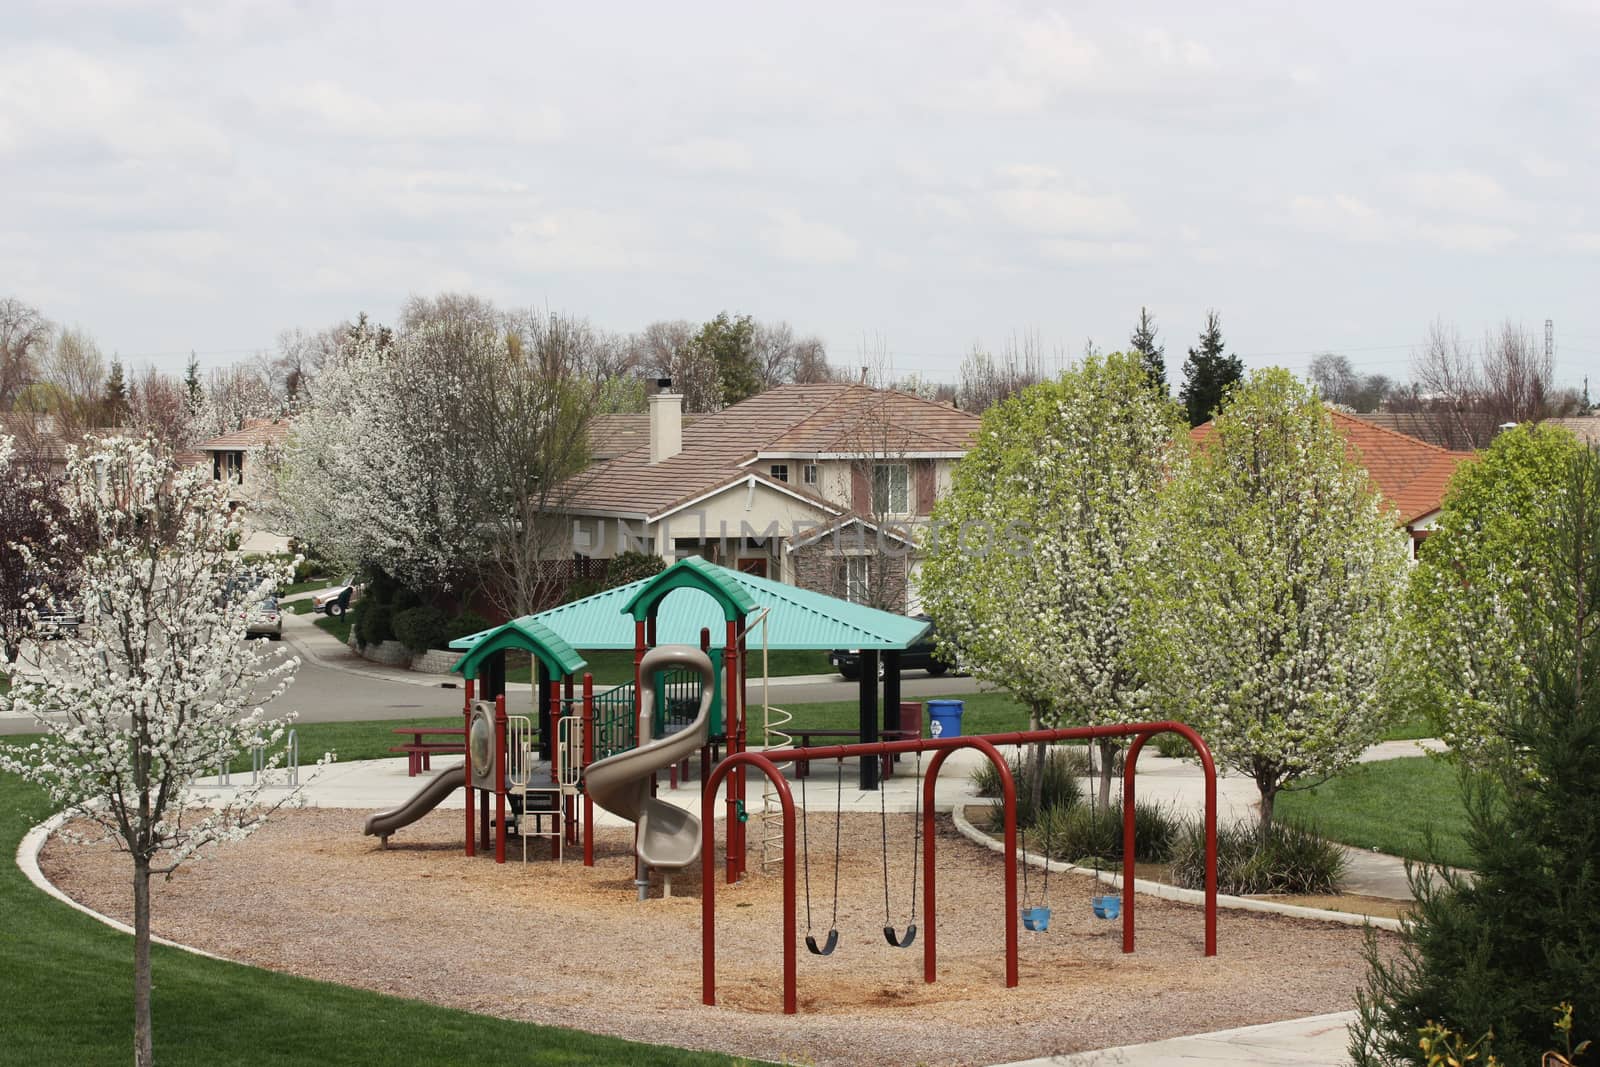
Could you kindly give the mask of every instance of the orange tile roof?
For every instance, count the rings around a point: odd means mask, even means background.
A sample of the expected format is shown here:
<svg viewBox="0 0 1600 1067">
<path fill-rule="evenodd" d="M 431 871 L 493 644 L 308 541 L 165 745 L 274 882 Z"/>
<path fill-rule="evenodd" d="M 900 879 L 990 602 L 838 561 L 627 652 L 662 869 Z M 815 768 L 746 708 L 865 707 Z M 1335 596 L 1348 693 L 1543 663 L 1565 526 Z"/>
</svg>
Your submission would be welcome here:
<svg viewBox="0 0 1600 1067">
<path fill-rule="evenodd" d="M 783 385 L 715 413 L 684 420 L 682 452 L 658 464 L 649 464 L 648 433 L 637 446 L 579 475 L 566 505 L 572 510 L 652 516 L 753 473 L 765 477 L 765 473 L 744 465 L 762 453 L 819 453 L 849 450 L 865 425 L 875 425 L 880 412 L 887 412 L 889 431 L 868 433 L 879 440 L 867 443 L 870 450 L 896 454 L 966 451 L 977 437 L 978 417 L 903 393 L 844 383 Z M 838 511 L 819 496 L 791 483 L 782 489 L 815 500 L 820 506 Z"/>
<path fill-rule="evenodd" d="M 286 441 L 290 430 L 289 420 L 285 418 L 259 418 L 247 420 L 241 428 L 197 444 L 194 448 L 207 451 L 226 451 L 243 450 L 260 446 L 281 444 Z"/>
<path fill-rule="evenodd" d="M 1475 457 L 1473 453 L 1448 450 L 1334 409 L 1327 409 L 1333 424 L 1345 439 L 1351 458 L 1364 467 L 1383 498 L 1397 510 L 1401 524 L 1408 526 L 1440 508 L 1450 478 L 1461 463 Z M 1190 431 L 1195 441 L 1206 441 L 1214 431 L 1211 421 Z"/>
<path fill-rule="evenodd" d="M 603 413 L 592 417 L 588 429 L 591 461 L 599 463 L 640 447 L 647 447 L 649 442 L 649 413 Z M 703 415 L 685 413 L 683 417 L 683 424 L 686 429 Z"/>
</svg>

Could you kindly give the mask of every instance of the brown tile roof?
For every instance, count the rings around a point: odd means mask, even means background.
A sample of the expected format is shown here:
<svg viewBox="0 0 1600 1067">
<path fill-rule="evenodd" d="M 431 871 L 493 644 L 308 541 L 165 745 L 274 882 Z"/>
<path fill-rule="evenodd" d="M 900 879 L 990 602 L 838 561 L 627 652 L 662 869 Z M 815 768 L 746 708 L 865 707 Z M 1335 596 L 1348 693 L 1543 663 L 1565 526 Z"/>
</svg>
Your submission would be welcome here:
<svg viewBox="0 0 1600 1067">
<path fill-rule="evenodd" d="M 1592 446 L 1600 444 L 1600 416 L 1580 416 L 1576 417 L 1564 417 L 1545 420 L 1544 425 L 1559 426 L 1574 434 L 1582 442 Z"/>
<path fill-rule="evenodd" d="M 649 464 L 648 423 L 639 444 L 579 476 L 567 506 L 575 510 L 653 516 L 754 473 L 765 482 L 765 473 L 742 466 L 762 452 L 821 452 L 849 450 L 861 427 L 886 410 L 890 416 L 892 452 L 965 451 L 976 437 L 978 417 L 907 394 L 842 383 L 784 385 L 715 413 L 696 417 L 683 428 L 683 451 L 660 464 Z M 839 510 L 818 496 L 792 484 L 773 483 L 832 511 Z M 891 451 L 880 441 L 874 451 Z"/>
<path fill-rule="evenodd" d="M 1432 411 L 1360 413 L 1356 417 L 1386 429 L 1447 449 L 1469 450 L 1475 446 L 1484 447 L 1498 434 L 1499 428 L 1492 416 L 1476 412 Z"/>
<path fill-rule="evenodd" d="M 1329 409 L 1335 428 L 1344 436 L 1352 458 L 1365 468 L 1382 497 L 1397 509 L 1401 524 L 1408 525 L 1440 508 L 1449 479 L 1461 462 L 1474 458 L 1474 453 L 1451 451 L 1375 424 L 1360 417 Z M 1205 441 L 1213 432 L 1212 423 L 1208 422 L 1190 432 L 1195 441 Z"/>
<path fill-rule="evenodd" d="M 290 429 L 290 421 L 286 418 L 260 418 L 248 420 L 239 429 L 197 444 L 194 448 L 207 451 L 233 451 L 268 445 L 278 445 L 286 442 Z"/>
<path fill-rule="evenodd" d="M 640 447 L 647 447 L 649 442 L 649 413 L 607 413 L 594 416 L 591 420 L 588 431 L 591 462 L 600 462 L 611 459 Z M 695 414 L 685 414 L 682 421 L 686 429 L 702 416 Z"/>
</svg>

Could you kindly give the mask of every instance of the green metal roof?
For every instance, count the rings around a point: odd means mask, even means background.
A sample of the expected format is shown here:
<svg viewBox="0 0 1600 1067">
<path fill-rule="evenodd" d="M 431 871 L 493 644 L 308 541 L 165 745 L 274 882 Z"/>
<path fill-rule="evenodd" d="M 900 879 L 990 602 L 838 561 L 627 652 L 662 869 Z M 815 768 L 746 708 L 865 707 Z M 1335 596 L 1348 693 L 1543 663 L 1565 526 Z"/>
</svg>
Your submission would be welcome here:
<svg viewBox="0 0 1600 1067">
<path fill-rule="evenodd" d="M 638 589 L 622 607 L 636 622 L 648 618 L 668 594 L 682 588 L 702 590 L 722 605 L 724 622 L 737 622 L 757 609 L 757 604 L 737 580 L 739 572 L 711 564 L 696 555 L 680 561 L 640 584 Z"/>
<path fill-rule="evenodd" d="M 453 642 L 451 647 L 471 649 L 451 669 L 467 678 L 475 678 L 483 659 L 496 652 L 507 649 L 527 650 L 544 664 L 552 676 L 557 678 L 580 672 L 587 662 L 559 635 L 532 617 L 525 617 Z"/>
<path fill-rule="evenodd" d="M 750 614 L 768 608 L 766 647 L 776 650 L 875 649 L 905 649 L 916 643 L 930 628 L 929 623 L 726 568 L 690 556 L 650 579 L 639 580 L 517 621 L 541 624 L 571 647 L 594 650 L 634 648 L 634 609 L 649 600 L 640 596 L 649 586 L 671 590 L 660 602 L 657 619 L 657 643 L 698 644 L 701 628 L 709 629 L 713 648 L 725 644 L 725 607 L 707 590 L 706 581 L 714 576 L 716 588 Z M 452 641 L 453 649 L 471 649 L 497 631 L 491 630 Z M 749 648 L 760 648 L 761 634 L 759 625 L 748 635 Z M 668 577 L 683 571 L 692 571 L 698 578 Z"/>
</svg>

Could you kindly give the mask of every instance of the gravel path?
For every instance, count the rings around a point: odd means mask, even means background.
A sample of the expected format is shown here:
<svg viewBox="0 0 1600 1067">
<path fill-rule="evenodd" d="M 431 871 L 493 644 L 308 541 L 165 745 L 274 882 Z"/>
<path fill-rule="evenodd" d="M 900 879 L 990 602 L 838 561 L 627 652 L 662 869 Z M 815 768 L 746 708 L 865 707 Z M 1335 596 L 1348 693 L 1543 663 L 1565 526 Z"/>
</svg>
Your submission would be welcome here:
<svg viewBox="0 0 1600 1067">
<path fill-rule="evenodd" d="M 699 867 L 675 878 L 673 900 L 635 901 L 627 831 L 601 834 L 595 869 L 531 858 L 524 869 L 516 843 L 506 866 L 460 854 L 460 812 L 436 813 L 401 833 L 387 851 L 359 832 L 365 812 L 318 808 L 286 813 L 255 836 L 156 885 L 153 912 L 156 933 L 247 963 L 468 1010 L 641 1040 L 769 1059 L 833 1064 L 986 1063 L 1111 1046 L 1347 1009 L 1364 972 L 1358 929 L 1250 913 L 1220 913 L 1218 958 L 1202 958 L 1202 912 L 1193 907 L 1141 897 L 1137 954 L 1120 953 L 1120 924 L 1089 917 L 1087 878 L 1051 878 L 1052 929 L 1045 935 L 1022 932 L 1020 988 L 1003 988 L 1002 859 L 943 829 L 939 837 L 940 977 L 932 986 L 921 982 L 922 944 L 898 951 L 883 941 L 883 893 L 877 816 L 845 816 L 836 955 L 820 959 L 800 950 L 800 1016 L 781 1015 L 781 879 L 770 875 L 718 890 L 719 1007 L 700 1006 Z M 55 838 L 41 856 L 44 874 L 76 899 L 126 921 L 130 896 L 124 858 L 108 848 L 77 847 Z M 832 818 L 812 816 L 812 908 L 818 938 L 827 931 L 832 889 Z M 910 816 L 891 818 L 891 871 L 896 926 L 904 926 L 910 891 Z"/>
</svg>

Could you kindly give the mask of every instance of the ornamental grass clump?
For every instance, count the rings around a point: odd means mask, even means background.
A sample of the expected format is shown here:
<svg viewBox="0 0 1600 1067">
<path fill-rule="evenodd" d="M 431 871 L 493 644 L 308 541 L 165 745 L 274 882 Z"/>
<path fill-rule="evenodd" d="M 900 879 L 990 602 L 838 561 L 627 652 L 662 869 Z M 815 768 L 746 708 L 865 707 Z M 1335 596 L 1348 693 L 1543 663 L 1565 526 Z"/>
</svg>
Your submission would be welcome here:
<svg viewBox="0 0 1600 1067">
<path fill-rule="evenodd" d="M 1264 835 L 1258 827 L 1243 823 L 1219 825 L 1217 831 L 1218 892 L 1237 895 L 1284 894 L 1309 895 L 1338 894 L 1347 864 L 1341 847 L 1320 837 L 1311 825 L 1288 818 L 1276 821 Z M 1172 856 L 1171 880 L 1177 886 L 1193 889 L 1205 888 L 1205 840 L 1203 824 L 1198 820 L 1189 821 L 1175 843 Z"/>
</svg>

